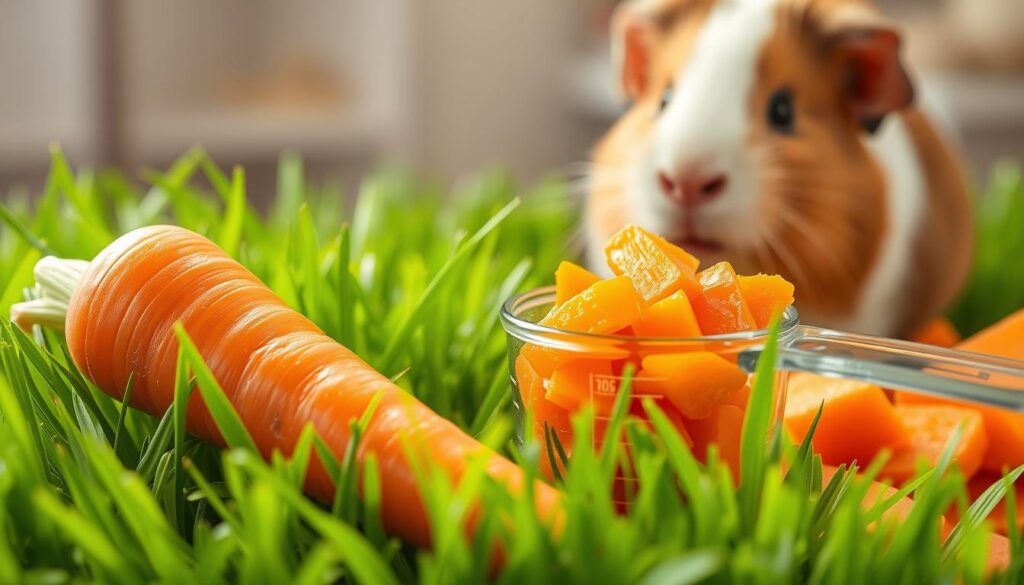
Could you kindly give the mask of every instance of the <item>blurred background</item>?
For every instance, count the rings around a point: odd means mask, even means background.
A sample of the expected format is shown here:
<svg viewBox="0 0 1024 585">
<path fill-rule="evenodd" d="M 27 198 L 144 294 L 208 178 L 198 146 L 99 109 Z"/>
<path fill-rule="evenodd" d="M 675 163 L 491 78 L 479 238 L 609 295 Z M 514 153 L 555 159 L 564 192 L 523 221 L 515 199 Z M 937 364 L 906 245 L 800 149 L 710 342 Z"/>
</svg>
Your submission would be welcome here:
<svg viewBox="0 0 1024 585">
<path fill-rule="evenodd" d="M 286 148 L 302 152 L 312 178 L 331 176 L 352 187 L 366 171 L 388 161 L 408 164 L 442 177 L 455 178 L 498 164 L 528 182 L 549 171 L 564 171 L 586 158 L 589 148 L 621 112 L 611 92 L 607 31 L 613 0 L 291 0 L 179 0 L 171 3 L 152 0 L 0 1 L 0 193 L 21 185 L 37 193 L 48 167 L 48 143 L 60 141 L 73 165 L 110 165 L 134 172 L 144 166 L 162 168 L 193 144 L 202 144 L 221 164 L 245 164 L 255 198 L 271 193 L 279 153 Z M 1024 0 L 883 0 L 881 8 L 906 28 L 908 54 L 918 73 L 918 87 L 956 136 L 975 174 L 982 177 L 997 157 L 1024 158 Z"/>
</svg>

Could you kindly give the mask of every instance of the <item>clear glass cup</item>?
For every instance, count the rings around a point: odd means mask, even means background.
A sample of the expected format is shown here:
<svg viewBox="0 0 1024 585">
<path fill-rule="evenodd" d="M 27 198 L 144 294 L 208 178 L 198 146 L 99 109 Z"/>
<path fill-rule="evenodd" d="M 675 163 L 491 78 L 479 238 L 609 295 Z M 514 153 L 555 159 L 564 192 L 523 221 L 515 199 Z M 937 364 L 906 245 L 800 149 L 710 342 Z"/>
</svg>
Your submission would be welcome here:
<svg viewBox="0 0 1024 585">
<path fill-rule="evenodd" d="M 726 363 L 742 372 L 746 385 L 725 398 L 726 409 L 710 414 L 693 410 L 700 418 L 681 417 L 680 426 L 700 457 L 703 443 L 715 442 L 724 461 L 738 465 L 738 423 L 745 409 L 745 396 L 768 337 L 767 329 L 685 339 L 647 338 L 567 332 L 538 324 L 554 305 L 554 287 L 544 287 L 509 298 L 502 307 L 500 318 L 508 338 L 508 357 L 521 442 L 532 432 L 548 448 L 555 437 L 568 455 L 573 441 L 568 415 L 575 405 L 593 403 L 595 414 L 594 442 L 597 447 L 602 439 L 601 426 L 620 387 L 626 363 L 635 367 L 631 412 L 643 420 L 646 416 L 640 402 L 646 397 L 664 405 L 666 384 L 689 384 L 685 376 L 649 377 L 640 366 L 644 357 L 661 354 L 685 364 L 713 353 L 712 363 L 727 380 L 741 379 L 728 373 Z M 823 329 L 800 324 L 797 309 L 789 307 L 781 319 L 775 377 L 774 410 L 776 423 L 782 419 L 789 373 L 799 371 L 863 381 L 889 388 L 978 403 L 1024 412 L 1024 362 L 957 350 Z M 532 410 L 533 429 L 525 428 L 526 409 Z M 542 469 L 552 476 L 551 461 L 542 456 Z"/>
</svg>

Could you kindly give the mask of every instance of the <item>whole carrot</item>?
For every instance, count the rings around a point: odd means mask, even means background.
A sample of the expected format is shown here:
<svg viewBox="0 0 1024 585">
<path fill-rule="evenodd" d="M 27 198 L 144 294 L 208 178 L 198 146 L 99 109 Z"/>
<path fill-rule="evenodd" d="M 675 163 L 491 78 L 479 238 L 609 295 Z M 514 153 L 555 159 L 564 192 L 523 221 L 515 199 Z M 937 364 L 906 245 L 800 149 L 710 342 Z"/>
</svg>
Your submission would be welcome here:
<svg viewBox="0 0 1024 585">
<path fill-rule="evenodd" d="M 132 231 L 111 244 L 87 265 L 49 258 L 37 268 L 37 281 L 54 278 L 70 293 L 64 329 L 71 354 L 79 369 L 104 392 L 120 399 L 131 376 L 133 387 L 131 405 L 159 417 L 172 405 L 178 345 L 173 324 L 181 322 L 265 457 L 277 450 L 290 455 L 305 425 L 310 424 L 340 459 L 352 440 L 350 423 L 360 418 L 377 395 L 378 403 L 359 440 L 358 460 L 373 452 L 381 469 L 381 521 L 388 532 L 420 546 L 430 545 L 430 529 L 414 469 L 416 464 L 442 471 L 458 484 L 473 456 L 487 457 L 486 471 L 518 494 L 525 490 L 524 475 L 518 466 L 492 451 L 412 397 L 283 302 L 254 275 L 204 237 L 176 226 L 153 226 Z M 186 422 L 188 432 L 219 445 L 225 443 L 200 396 L 196 393 L 189 399 Z M 329 502 L 335 487 L 321 464 L 314 464 L 306 480 L 307 493 Z M 553 518 L 559 507 L 559 492 L 538 481 L 534 487 L 535 503 L 542 517 Z M 16 307 L 12 312 L 15 321 L 24 321 L 35 310 L 51 321 L 59 321 L 59 305 L 42 301 Z"/>
</svg>

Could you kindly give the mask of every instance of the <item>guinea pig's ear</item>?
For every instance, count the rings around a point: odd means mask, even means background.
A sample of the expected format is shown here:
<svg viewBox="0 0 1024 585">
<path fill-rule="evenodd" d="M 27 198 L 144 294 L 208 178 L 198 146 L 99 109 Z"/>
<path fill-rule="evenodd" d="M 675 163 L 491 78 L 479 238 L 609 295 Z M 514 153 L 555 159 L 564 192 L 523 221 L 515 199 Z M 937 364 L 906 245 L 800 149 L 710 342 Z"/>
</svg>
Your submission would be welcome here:
<svg viewBox="0 0 1024 585">
<path fill-rule="evenodd" d="M 619 5 L 612 16 L 611 33 L 613 67 L 616 74 L 616 92 L 622 100 L 634 100 L 644 93 L 650 80 L 650 71 L 651 53 L 657 26 L 649 13 L 646 2 L 642 0 L 630 0 Z"/>
<path fill-rule="evenodd" d="M 833 58 L 844 74 L 843 82 L 846 99 L 851 113 L 866 130 L 874 132 L 887 114 L 904 108 L 912 103 L 914 94 L 913 86 L 900 60 L 900 35 L 893 25 L 878 16 L 868 12 L 847 10 L 834 14 L 827 27 L 827 41 Z"/>
</svg>

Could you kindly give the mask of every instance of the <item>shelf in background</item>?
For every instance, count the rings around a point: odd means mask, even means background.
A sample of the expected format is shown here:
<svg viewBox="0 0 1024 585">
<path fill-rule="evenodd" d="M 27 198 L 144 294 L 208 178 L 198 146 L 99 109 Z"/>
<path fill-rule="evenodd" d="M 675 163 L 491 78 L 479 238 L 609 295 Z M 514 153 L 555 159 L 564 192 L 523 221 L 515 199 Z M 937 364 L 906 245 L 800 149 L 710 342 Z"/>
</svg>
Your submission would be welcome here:
<svg viewBox="0 0 1024 585">
<path fill-rule="evenodd" d="M 378 116 L 356 110 L 281 110 L 218 106 L 201 109 L 168 112 L 144 112 L 135 117 L 135 125 L 129 129 L 129 142 L 142 159 L 164 159 L 178 155 L 193 144 L 202 144 L 209 152 L 233 159 L 242 159 L 275 155 L 282 150 L 294 149 L 311 155 L 326 153 L 338 156 L 350 154 L 363 155 L 372 152 L 387 140 L 385 129 Z"/>
</svg>

